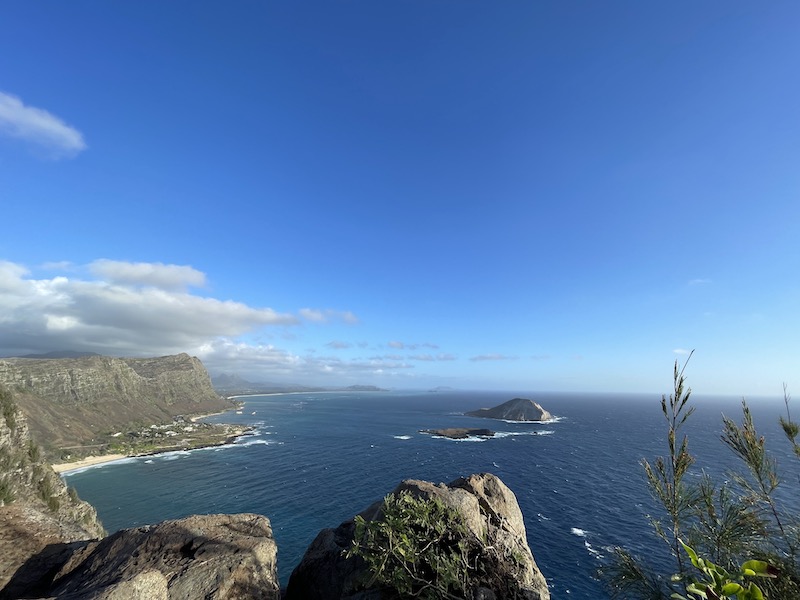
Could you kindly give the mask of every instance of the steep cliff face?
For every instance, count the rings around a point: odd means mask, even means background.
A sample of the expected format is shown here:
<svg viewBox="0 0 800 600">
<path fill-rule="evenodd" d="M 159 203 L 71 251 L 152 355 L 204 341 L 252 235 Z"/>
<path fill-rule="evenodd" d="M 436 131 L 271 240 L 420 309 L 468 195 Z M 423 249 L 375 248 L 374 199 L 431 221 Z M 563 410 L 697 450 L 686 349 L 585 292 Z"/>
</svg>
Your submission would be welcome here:
<svg viewBox="0 0 800 600">
<path fill-rule="evenodd" d="M 52 470 L 44 461 L 38 447 L 30 438 L 26 419 L 16 406 L 12 394 L 6 389 L 0 388 L 0 406 L 3 412 L 0 416 L 0 590 L 10 577 L 31 557 L 50 545 L 96 538 L 105 534 L 93 507 L 79 499 Z"/>
<path fill-rule="evenodd" d="M 75 454 L 84 454 L 103 442 L 97 437 L 135 425 L 170 421 L 175 415 L 219 411 L 231 408 L 231 403 L 218 395 L 214 390 L 207 372 L 199 360 L 186 354 L 139 359 L 95 356 L 65 359 L 30 359 L 14 358 L 0 360 L 0 384 L 14 391 L 18 404 L 28 419 L 33 436 L 51 453 L 59 449 L 76 449 Z"/>
</svg>

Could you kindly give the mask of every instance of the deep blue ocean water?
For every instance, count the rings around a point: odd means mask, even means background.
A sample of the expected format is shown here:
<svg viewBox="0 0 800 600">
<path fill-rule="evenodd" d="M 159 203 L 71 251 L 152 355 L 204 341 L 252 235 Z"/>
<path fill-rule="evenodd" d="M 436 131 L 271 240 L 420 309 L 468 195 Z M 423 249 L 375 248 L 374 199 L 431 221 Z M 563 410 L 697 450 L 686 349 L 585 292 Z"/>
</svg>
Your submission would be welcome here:
<svg viewBox="0 0 800 600">
<path fill-rule="evenodd" d="M 283 584 L 320 528 L 336 526 L 392 490 L 404 478 L 446 482 L 473 473 L 494 472 L 515 492 L 525 517 L 528 539 L 538 565 L 550 584 L 553 598 L 595 599 L 607 597 L 593 575 L 613 545 L 622 545 L 656 562 L 666 558 L 647 521 L 646 513 L 658 514 L 647 490 L 640 460 L 666 454 L 665 427 L 658 396 L 548 393 L 522 395 L 536 400 L 557 417 L 552 423 L 532 424 L 509 423 L 463 416 L 464 411 L 495 405 L 522 394 L 511 392 L 451 392 L 311 393 L 245 397 L 241 414 L 230 412 L 209 421 L 257 424 L 257 433 L 230 446 L 132 459 L 66 474 L 66 481 L 95 506 L 108 532 L 198 513 L 256 512 L 270 517 L 279 550 L 279 573 Z M 706 471 L 720 475 L 738 463 L 719 438 L 722 429 L 721 412 L 740 420 L 740 398 L 695 398 L 696 411 L 687 424 L 691 450 Z M 787 502 L 798 498 L 797 462 L 780 435 L 777 418 L 785 410 L 781 398 L 751 401 L 757 426 L 766 434 L 788 476 Z M 444 427 L 489 427 L 500 435 L 483 441 L 454 441 L 423 434 L 418 430 Z"/>
</svg>

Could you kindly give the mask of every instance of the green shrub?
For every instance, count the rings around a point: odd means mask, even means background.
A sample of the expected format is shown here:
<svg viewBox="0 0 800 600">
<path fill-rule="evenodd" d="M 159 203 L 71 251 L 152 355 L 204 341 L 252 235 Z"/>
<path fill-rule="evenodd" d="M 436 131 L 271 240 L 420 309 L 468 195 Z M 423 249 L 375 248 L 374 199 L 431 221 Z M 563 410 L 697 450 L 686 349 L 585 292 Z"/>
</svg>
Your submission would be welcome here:
<svg viewBox="0 0 800 600">
<path fill-rule="evenodd" d="M 686 476 L 696 459 L 689 453 L 687 436 L 680 437 L 680 431 L 694 409 L 688 405 L 691 391 L 685 385 L 683 370 L 675 362 L 673 395 L 662 398 L 661 408 L 667 422 L 668 457 L 642 462 L 651 492 L 661 509 L 662 516 L 649 517 L 657 537 L 666 542 L 675 562 L 674 575 L 670 576 L 655 571 L 624 548 L 614 548 L 612 561 L 601 569 L 599 574 L 613 599 L 719 598 L 793 600 L 800 598 L 800 529 L 797 515 L 785 510 L 775 498 L 781 482 L 776 462 L 766 450 L 765 439 L 757 433 L 747 402 L 743 402 L 741 425 L 723 416 L 722 440 L 742 462 L 744 469 L 728 474 L 725 482 L 718 485 L 705 473 L 692 484 Z M 784 385 L 786 418 L 780 418 L 780 423 L 796 454 L 800 456 L 796 439 L 800 432 L 800 427 L 790 419 L 788 394 Z M 770 575 L 757 585 L 744 579 L 754 573 L 761 576 Z M 702 571 L 703 579 L 695 580 L 691 566 Z M 687 564 L 684 553 L 688 554 L 691 564 Z"/>
<path fill-rule="evenodd" d="M 0 505 L 13 503 L 15 496 L 11 482 L 4 476 L 0 481 Z"/>
<path fill-rule="evenodd" d="M 521 587 L 522 574 L 527 565 L 526 557 L 522 553 L 477 537 L 467 526 L 461 514 L 438 498 L 417 498 L 407 491 L 385 497 L 378 519 L 368 522 L 359 516 L 355 518 L 354 540 L 346 553 L 347 558 L 359 557 L 365 561 L 366 570 L 359 584 L 366 589 L 378 589 L 394 598 L 421 598 L 429 600 L 461 598 L 472 598 L 480 590 L 490 590 L 495 597 L 510 600 L 530 597 L 530 593 Z"/>
<path fill-rule="evenodd" d="M 28 456 L 32 462 L 36 463 L 41 460 L 41 451 L 39 447 L 33 440 L 29 440 L 28 447 Z"/>
<path fill-rule="evenodd" d="M 775 573 L 765 561 L 750 560 L 743 563 L 735 573 L 730 572 L 722 567 L 702 558 L 689 546 L 681 542 L 682 546 L 690 558 L 693 566 L 704 575 L 701 579 L 694 578 L 686 587 L 687 594 L 697 600 L 702 600 L 728 598 L 736 598 L 736 600 L 764 600 L 765 597 L 761 588 L 749 579 L 755 577 L 775 577 Z M 686 596 L 676 593 L 670 597 L 675 600 L 689 600 Z"/>
<path fill-rule="evenodd" d="M 402 597 L 415 597 L 429 599 L 464 597 L 470 583 L 468 538 L 468 530 L 458 512 L 446 505 L 438 498 L 427 500 L 414 498 L 408 491 L 385 496 L 381 519 L 367 522 L 360 516 L 355 517 L 355 532 L 353 544 L 347 552 L 348 557 L 359 556 L 367 563 L 368 575 L 362 583 L 367 590 L 377 585 L 387 588 Z"/>
<path fill-rule="evenodd" d="M 8 390 L 0 389 L 0 407 L 7 426 L 10 430 L 14 431 L 16 427 L 16 407 L 11 394 Z"/>
</svg>

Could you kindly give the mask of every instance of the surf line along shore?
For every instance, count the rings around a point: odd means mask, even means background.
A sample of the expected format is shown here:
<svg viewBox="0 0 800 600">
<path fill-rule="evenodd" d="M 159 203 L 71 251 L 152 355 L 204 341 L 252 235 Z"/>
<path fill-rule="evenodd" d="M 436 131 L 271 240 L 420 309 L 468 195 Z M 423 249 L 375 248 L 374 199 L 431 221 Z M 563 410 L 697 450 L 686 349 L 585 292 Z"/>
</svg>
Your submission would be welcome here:
<svg viewBox="0 0 800 600">
<path fill-rule="evenodd" d="M 187 451 L 225 445 L 233 443 L 238 439 L 251 433 L 255 430 L 255 426 L 247 425 L 242 426 L 217 424 L 212 427 L 225 428 L 218 435 L 217 439 L 209 440 L 205 437 L 200 440 L 191 440 L 193 432 L 186 432 L 187 438 L 182 443 L 150 449 L 142 452 L 114 453 L 88 456 L 71 462 L 59 463 L 51 465 L 54 471 L 62 475 L 73 471 L 132 458 L 152 456 L 179 451 Z M 199 420 L 218 415 L 228 411 L 193 416 L 188 419 L 191 423 L 195 423 Z"/>
</svg>

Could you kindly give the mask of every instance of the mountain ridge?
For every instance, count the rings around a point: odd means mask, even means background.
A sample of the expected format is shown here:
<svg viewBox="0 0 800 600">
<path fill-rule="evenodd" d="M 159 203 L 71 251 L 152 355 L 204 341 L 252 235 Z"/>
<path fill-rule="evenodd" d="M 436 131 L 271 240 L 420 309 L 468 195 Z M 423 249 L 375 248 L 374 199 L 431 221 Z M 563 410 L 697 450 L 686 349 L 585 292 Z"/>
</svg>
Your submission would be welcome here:
<svg viewBox="0 0 800 600">
<path fill-rule="evenodd" d="M 219 412 L 235 408 L 235 403 L 220 396 L 213 388 L 207 371 L 199 360 L 185 353 L 153 358 L 116 358 L 104 356 L 90 356 L 71 358 L 0 358 L 0 384 L 13 391 L 17 404 L 26 417 L 33 437 L 51 458 L 58 459 L 104 453 L 114 434 L 139 429 L 145 426 L 172 422 L 176 416 Z"/>
</svg>

